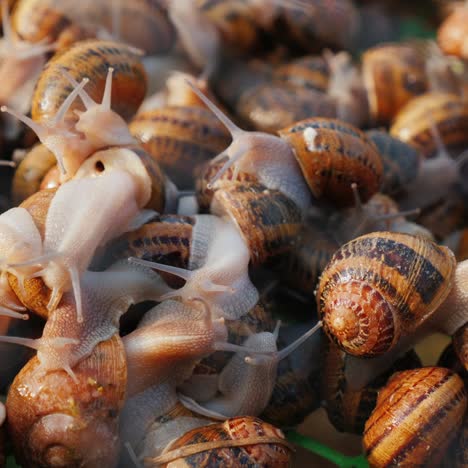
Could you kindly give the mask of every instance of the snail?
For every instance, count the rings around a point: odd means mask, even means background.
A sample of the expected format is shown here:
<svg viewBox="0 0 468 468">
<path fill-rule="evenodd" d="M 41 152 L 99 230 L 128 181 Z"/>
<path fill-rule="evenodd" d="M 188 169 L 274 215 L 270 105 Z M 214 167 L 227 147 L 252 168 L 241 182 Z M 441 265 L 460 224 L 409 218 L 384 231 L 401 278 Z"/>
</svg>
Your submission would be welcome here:
<svg viewBox="0 0 468 468">
<path fill-rule="evenodd" d="M 12 28 L 8 11 L 8 4 L 7 0 L 2 0 L 1 5 L 3 32 L 3 38 L 1 39 L 0 54 L 2 61 L 0 68 L 0 74 L 4 82 L 1 90 L 0 101 L 2 105 L 7 105 L 12 107 L 19 112 L 27 112 L 29 108 L 34 86 L 41 70 L 45 63 L 46 59 L 46 54 L 54 50 L 57 45 L 49 43 L 47 39 L 44 41 L 33 43 L 22 40 Z"/>
<path fill-rule="evenodd" d="M 239 467 L 248 464 L 262 466 L 286 467 L 291 466 L 291 457 L 293 450 L 281 431 L 273 426 L 264 422 L 257 418 L 247 417 L 239 417 L 229 419 L 222 423 L 214 424 L 193 429 L 168 445 L 159 457 L 149 457 L 145 459 L 145 466 L 152 467 L 160 466 L 167 467 L 174 463 L 181 463 L 185 466 L 195 465 L 202 467 L 207 467 L 216 464 L 221 465 L 228 464 L 234 467 Z"/>
<path fill-rule="evenodd" d="M 186 106 L 184 107 L 166 107 L 137 114 L 129 126 L 130 133 L 141 142 L 142 146 L 155 158 L 172 180 L 182 189 L 191 189 L 193 182 L 194 167 L 215 156 L 229 145 L 229 139 L 224 128 L 208 110 L 202 107 Z"/>
<path fill-rule="evenodd" d="M 422 157 L 415 148 L 384 131 L 378 130 L 370 130 L 365 133 L 374 143 L 377 147 L 382 158 L 383 166 L 383 179 L 380 188 L 380 192 L 388 195 L 393 196 L 399 193 L 407 187 L 416 179 L 421 163 Z"/>
<path fill-rule="evenodd" d="M 51 371 L 44 375 L 38 375 L 37 370 L 40 365 L 37 357 L 32 358 L 16 377 L 9 391 L 6 405 L 8 414 L 8 430 L 12 437 L 16 456 L 22 466 L 114 466 L 119 452 L 118 430 L 119 414 L 124 402 L 127 376 L 124 350 L 120 337 L 116 336 L 97 345 L 89 356 L 78 364 L 74 369 L 75 382 L 64 370 Z"/>
<path fill-rule="evenodd" d="M 292 150 L 287 143 L 280 138 L 260 132 L 248 132 L 239 128 L 231 121 L 195 87 L 193 89 L 211 111 L 217 116 L 230 132 L 233 140 L 229 147 L 217 156 L 215 161 L 227 156 L 228 160 L 217 174 L 210 182 L 211 188 L 229 168 L 235 164 L 234 169 L 233 180 L 237 180 L 238 172 L 243 171 L 250 173 L 254 173 L 260 183 L 264 185 L 269 189 L 278 189 L 295 203 L 303 213 L 310 204 L 310 196 L 304 182 Z"/>
<path fill-rule="evenodd" d="M 364 431 L 364 426 L 366 421 L 375 407 L 379 391 L 394 372 L 408 369 L 421 368 L 421 361 L 413 349 L 400 358 L 387 370 L 359 391 L 350 390 L 347 383 L 345 370 L 347 363 L 347 355 L 331 342 L 325 341 L 323 348 L 320 380 L 323 403 L 330 421 L 339 432 L 348 432 L 361 435 Z"/>
<path fill-rule="evenodd" d="M 462 423 L 467 404 L 467 398 L 462 379 L 447 369 L 434 367 L 397 372 L 379 393 L 377 400 L 377 406 L 366 423 L 363 442 L 364 449 L 370 465 L 374 467 L 401 465 L 421 466 L 429 462 L 436 465 L 440 463 L 450 442 L 456 435 Z"/>
<path fill-rule="evenodd" d="M 381 157 L 376 147 L 365 134 L 358 129 L 337 119 L 312 118 L 298 122 L 287 128 L 280 130 L 279 135 L 292 147 L 308 185 L 315 198 L 320 199 L 324 198 L 338 206 L 348 206 L 352 201 L 352 183 L 356 183 L 361 198 L 364 203 L 378 190 L 382 178 L 383 166 Z"/>
<path fill-rule="evenodd" d="M 424 60 L 416 49 L 406 44 L 384 44 L 371 48 L 364 53 L 362 59 L 362 75 L 367 92 L 371 117 L 375 124 L 388 124 L 404 105 L 409 102 L 412 98 L 426 92 L 428 85 Z"/>
<path fill-rule="evenodd" d="M 383 355 L 396 347 L 396 349 L 430 331 L 439 330 L 450 335 L 465 322 L 463 303 L 466 264 L 462 263 L 457 266 L 452 251 L 423 238 L 401 233 L 378 232 L 359 237 L 342 246 L 334 255 L 322 274 L 317 291 L 317 305 L 326 332 L 339 347 L 352 355 L 369 357 Z M 373 312 L 369 314 L 369 304 Z"/>
<path fill-rule="evenodd" d="M 292 353 L 321 327 L 320 323 L 310 329 L 296 340 L 281 351 L 277 351 L 276 342 L 278 338 L 280 321 L 273 333 L 263 332 L 253 334 L 247 338 L 243 344 L 246 348 L 255 350 L 259 353 L 268 353 L 267 355 L 249 356 L 243 351 L 236 353 L 219 374 L 217 384 L 218 395 L 214 395 L 206 401 L 200 404 L 192 399 L 179 394 L 180 401 L 192 411 L 208 417 L 221 420 L 241 414 L 255 416 L 260 414 L 266 407 L 274 389 L 278 363 Z"/>
<path fill-rule="evenodd" d="M 438 150 L 440 151 L 439 134 L 441 143 L 448 149 L 464 149 L 467 143 L 465 133 L 468 123 L 466 106 L 460 96 L 450 93 L 433 92 L 423 94 L 407 103 L 397 114 L 390 129 L 390 134 L 413 146 L 427 158 L 435 155 Z"/>
<path fill-rule="evenodd" d="M 112 80 L 114 68 L 109 68 L 101 104 L 96 103 L 88 94 L 83 91 L 83 87 L 89 82 L 88 78 L 84 78 L 78 86 L 72 76 L 62 69 L 61 73 L 74 86 L 73 90 L 62 103 L 53 118 L 45 118 L 43 123 L 37 122 L 6 107 L 2 107 L 2 112 L 8 112 L 32 128 L 42 142 L 55 156 L 59 165 L 62 178 L 66 180 L 73 176 L 84 159 L 97 150 L 108 146 L 127 145 L 134 143 L 124 120 L 111 109 Z M 77 95 L 81 96 L 86 108 L 84 112 L 78 112 L 78 121 L 72 125 L 67 121 L 67 116 Z M 105 53 L 107 49 L 111 50 L 112 44 L 103 43 L 100 50 Z M 84 139 L 74 132 L 75 129 L 85 135 Z M 41 82 L 39 82 L 36 93 L 41 91 Z M 46 114 L 47 109 L 41 109 L 42 117 Z M 50 103 L 50 98 L 45 101 Z M 84 51 L 88 50 L 86 45 Z"/>
<path fill-rule="evenodd" d="M 207 244 L 206 252 L 203 252 L 204 258 L 203 263 L 193 271 L 168 265 L 132 258 L 131 261 L 162 272 L 173 274 L 187 281 L 182 288 L 173 290 L 161 296 L 159 300 L 164 300 L 174 297 L 180 297 L 183 302 L 191 302 L 194 298 L 202 299 L 207 302 L 214 316 L 223 317 L 230 319 L 238 318 L 247 313 L 258 302 L 258 292 L 250 280 L 248 273 L 248 266 L 250 257 L 248 248 L 234 225 L 228 221 L 213 217 L 211 226 L 213 230 L 211 231 L 212 241 Z"/>
<path fill-rule="evenodd" d="M 54 310 L 59 303 L 62 293 L 72 288 L 76 300 L 78 321 L 82 320 L 80 281 L 80 275 L 88 266 L 97 247 L 131 228 L 131 223 L 142 224 L 153 212 L 140 211 L 150 198 L 151 184 L 147 171 L 135 153 L 127 149 L 120 148 L 107 150 L 96 153 L 81 166 L 74 179 L 60 186 L 53 197 L 47 212 L 42 254 L 26 261 L 17 263 L 13 268 L 18 269 L 32 265 L 42 265 L 40 273 L 46 285 L 52 290 L 47 307 L 49 311 Z M 100 218 L 92 217 L 95 222 L 89 223 L 97 200 L 100 200 L 101 214 Z M 88 223 L 87 235 L 83 236 L 80 228 L 86 219 Z M 83 192 L 88 195 L 83 199 L 78 195 Z"/>
</svg>

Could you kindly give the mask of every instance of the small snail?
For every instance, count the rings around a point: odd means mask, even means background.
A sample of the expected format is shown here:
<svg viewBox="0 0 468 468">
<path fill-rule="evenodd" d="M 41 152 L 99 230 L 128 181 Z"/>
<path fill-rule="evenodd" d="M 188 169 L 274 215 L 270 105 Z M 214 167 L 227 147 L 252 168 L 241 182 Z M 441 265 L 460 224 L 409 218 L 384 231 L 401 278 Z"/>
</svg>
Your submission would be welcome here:
<svg viewBox="0 0 468 468">
<path fill-rule="evenodd" d="M 377 400 L 377 406 L 366 423 L 363 442 L 365 452 L 371 467 L 385 467 L 398 465 L 419 466 L 429 463 L 436 465 L 440 463 L 448 446 L 459 430 L 466 410 L 467 398 L 463 382 L 458 376 L 447 369 L 434 367 L 397 372 L 379 393 Z"/>
</svg>

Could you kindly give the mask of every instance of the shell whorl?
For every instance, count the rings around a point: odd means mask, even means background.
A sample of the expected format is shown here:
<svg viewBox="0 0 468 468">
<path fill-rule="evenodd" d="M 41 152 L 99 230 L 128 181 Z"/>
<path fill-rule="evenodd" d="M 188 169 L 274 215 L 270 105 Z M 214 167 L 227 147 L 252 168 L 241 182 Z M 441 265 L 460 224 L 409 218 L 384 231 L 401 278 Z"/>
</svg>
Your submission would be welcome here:
<svg viewBox="0 0 468 468">
<path fill-rule="evenodd" d="M 369 357 L 382 354 L 394 347 L 400 336 L 410 333 L 430 316 L 447 296 L 451 288 L 456 263 L 453 255 L 447 248 L 438 246 L 430 241 L 415 236 L 399 233 L 381 232 L 362 236 L 344 245 L 334 255 L 321 277 L 318 289 L 317 300 L 326 333 L 343 349 L 353 355 Z"/>
</svg>

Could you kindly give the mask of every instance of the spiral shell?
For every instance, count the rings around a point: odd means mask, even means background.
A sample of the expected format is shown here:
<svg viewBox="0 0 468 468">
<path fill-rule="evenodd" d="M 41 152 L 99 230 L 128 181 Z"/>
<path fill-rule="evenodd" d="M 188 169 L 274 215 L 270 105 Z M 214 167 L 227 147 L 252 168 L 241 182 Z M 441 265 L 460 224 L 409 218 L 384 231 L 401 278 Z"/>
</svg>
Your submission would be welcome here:
<svg viewBox="0 0 468 468">
<path fill-rule="evenodd" d="M 14 445 L 16 455 L 23 466 L 111 466 L 115 463 L 119 448 L 118 439 L 118 421 L 119 413 L 123 405 L 126 385 L 126 365 L 124 351 L 120 338 L 116 336 L 110 340 L 98 344 L 91 355 L 74 368 L 75 383 L 65 371 L 58 371 L 41 374 L 40 366 L 37 356 L 33 358 L 16 377 L 10 389 L 7 400 L 8 426 Z"/>
<path fill-rule="evenodd" d="M 250 251 L 250 261 L 252 265 L 259 265 L 267 261 L 271 262 L 279 255 L 290 250 L 295 243 L 297 235 L 301 229 L 302 217 L 300 211 L 294 202 L 280 191 L 268 189 L 259 183 L 235 183 L 230 186 L 220 189 L 215 192 L 211 206 L 211 212 L 219 216 L 229 216 L 239 230 Z"/>
<path fill-rule="evenodd" d="M 434 155 L 438 149 L 436 140 L 434 136 L 433 125 L 437 129 L 443 144 L 449 148 L 464 148 L 468 143 L 468 108 L 460 97 L 454 94 L 433 92 L 425 94 L 414 99 L 404 106 L 396 116 L 390 130 L 391 135 L 411 145 L 426 157 Z"/>
<path fill-rule="evenodd" d="M 462 381 L 458 376 L 447 369 L 435 367 L 425 368 L 400 372 L 394 375 L 379 393 L 376 408 L 366 423 L 363 444 L 369 463 L 374 467 L 405 466 L 422 466 L 429 462 L 434 466 L 438 466 L 449 444 L 456 434 L 461 425 L 467 404 L 466 392 Z"/>
<path fill-rule="evenodd" d="M 349 124 L 339 120 L 322 118 L 311 118 L 296 123 L 290 127 L 283 129 L 279 132 L 280 136 L 288 142 L 294 150 L 297 159 L 300 165 L 304 177 L 313 195 L 318 199 L 325 199 L 339 206 L 350 206 L 353 202 L 352 184 L 356 183 L 362 202 L 367 201 L 379 188 L 381 182 L 383 170 L 382 159 L 375 146 L 363 132 Z"/>
<path fill-rule="evenodd" d="M 380 232 L 362 236 L 342 246 L 334 255 L 322 275 L 317 292 L 317 303 L 327 334 L 342 349 L 351 354 L 358 356 L 374 356 L 382 354 L 395 346 L 401 336 L 409 334 L 432 314 L 448 295 L 452 286 L 456 262 L 453 253 L 448 249 L 423 238 L 401 233 Z"/>
<path fill-rule="evenodd" d="M 43 180 L 48 172 L 56 163 L 56 157 L 44 145 L 38 144 L 33 147 L 19 164 L 15 172 L 12 183 L 12 198 L 15 205 L 19 204 L 38 191 Z"/>
<path fill-rule="evenodd" d="M 329 420 L 338 431 L 359 434 L 363 434 L 365 423 L 374 409 L 376 404 L 378 392 L 392 374 L 397 371 L 421 367 L 421 362 L 416 353 L 412 350 L 395 362 L 392 367 L 376 378 L 362 389 L 354 391 L 350 389 L 346 380 L 345 370 L 347 355 L 331 342 L 326 342 L 322 355 L 321 392 L 321 397 L 325 402 L 325 407 Z"/>
<path fill-rule="evenodd" d="M 387 44 L 377 46 L 366 51 L 362 58 L 362 71 L 364 83 L 367 90 L 370 112 L 375 124 L 388 124 L 402 107 L 414 97 L 423 93 L 427 90 L 427 80 L 424 60 L 415 48 L 404 44 L 400 45 Z"/>
<path fill-rule="evenodd" d="M 223 151 L 229 145 L 230 139 L 225 128 L 213 114 L 205 108 L 199 107 L 168 107 L 136 115 L 129 127 L 132 135 L 141 141 L 142 145 L 161 166 L 180 189 L 188 189 L 193 188 L 194 168 L 198 165 L 212 158 Z"/>
<path fill-rule="evenodd" d="M 144 98 L 146 91 L 146 74 L 138 56 L 133 48 L 120 43 L 109 41 L 88 40 L 76 43 L 72 47 L 61 53 L 57 53 L 48 63 L 41 75 L 35 89 L 32 104 L 32 118 L 36 121 L 43 121 L 53 117 L 60 106 L 74 88 L 62 73 L 65 68 L 78 83 L 86 76 L 90 81 L 85 91 L 97 102 L 101 101 L 109 66 L 114 69 L 112 88 L 112 107 L 115 112 L 127 120 L 134 115 Z M 74 110 L 85 110 L 80 101 L 76 99 L 66 114 L 66 118 L 75 120 Z"/>
<path fill-rule="evenodd" d="M 222 423 L 209 425 L 191 430 L 175 441 L 169 444 L 160 457 L 153 459 L 145 459 L 145 466 L 153 466 L 170 467 L 174 461 L 181 467 L 196 466 L 200 467 L 221 466 L 229 466 L 236 468 L 247 465 L 258 466 L 274 466 L 279 468 L 291 466 L 292 448 L 286 441 L 282 432 L 273 426 L 253 417 L 239 417 L 229 419 Z"/>
</svg>

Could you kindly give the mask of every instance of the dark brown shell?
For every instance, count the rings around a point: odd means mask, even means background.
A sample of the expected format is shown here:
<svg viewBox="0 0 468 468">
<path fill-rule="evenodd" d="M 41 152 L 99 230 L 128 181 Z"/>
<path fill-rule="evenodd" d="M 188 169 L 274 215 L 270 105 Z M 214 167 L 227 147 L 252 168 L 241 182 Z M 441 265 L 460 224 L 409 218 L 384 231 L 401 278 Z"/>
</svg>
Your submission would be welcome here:
<svg viewBox="0 0 468 468">
<path fill-rule="evenodd" d="M 208 425 L 191 430 L 175 441 L 169 444 L 163 452 L 161 456 L 155 459 L 145 459 L 145 466 L 150 467 L 154 466 L 169 467 L 175 462 L 180 467 L 196 466 L 202 468 L 225 466 L 236 468 L 252 466 L 271 466 L 277 468 L 287 467 L 291 466 L 292 448 L 286 441 L 282 432 L 273 426 L 254 417 L 239 417 L 229 419 L 222 423 Z M 194 454 L 186 454 L 190 450 L 194 450 Z"/>
<path fill-rule="evenodd" d="M 374 356 L 382 354 L 395 346 L 400 337 L 411 333 L 432 314 L 448 295 L 452 286 L 456 263 L 453 253 L 447 248 L 436 244 L 424 238 L 400 233 L 376 232 L 355 239 L 341 247 L 334 255 L 322 274 L 317 291 L 317 303 L 324 328 L 331 339 L 342 349 L 351 354 L 358 356 Z"/>
<path fill-rule="evenodd" d="M 426 92 L 428 86 L 424 59 L 416 49 L 408 45 L 401 45 L 387 44 L 377 46 L 366 51 L 362 57 L 362 71 L 364 83 L 367 91 L 371 116 L 375 124 L 388 124 L 404 105 L 416 96 Z"/>
<path fill-rule="evenodd" d="M 226 129 L 212 113 L 205 108 L 199 107 L 168 107 L 138 114 L 132 121 L 129 127 L 131 134 L 139 140 L 143 146 L 160 165 L 179 189 L 188 189 L 193 188 L 194 168 L 198 165 L 212 158 L 223 151 L 230 144 L 230 138 Z"/>
<path fill-rule="evenodd" d="M 119 414 L 124 402 L 127 375 L 124 348 L 119 337 L 115 336 L 109 340 L 98 344 L 91 355 L 76 366 L 74 372 L 77 379 L 76 384 L 65 371 L 55 371 L 42 374 L 37 356 L 32 358 L 16 377 L 9 391 L 7 400 L 8 428 L 14 445 L 16 457 L 23 466 L 65 466 L 69 467 L 88 466 L 114 466 L 119 451 L 118 436 L 118 422 Z"/>
<path fill-rule="evenodd" d="M 466 392 L 462 380 L 448 369 L 435 367 L 397 372 L 379 393 L 376 407 L 365 426 L 363 444 L 369 463 L 374 467 L 407 466 L 423 466 L 427 463 L 438 467 L 450 442 L 456 435 L 462 423 L 467 404 Z"/>
<path fill-rule="evenodd" d="M 201 212 L 209 212 L 214 193 L 218 190 L 224 187 L 228 187 L 233 183 L 234 169 L 232 166 L 224 173 L 216 184 L 214 188 L 208 188 L 208 185 L 225 163 L 224 159 L 219 161 L 211 161 L 196 169 L 197 174 L 196 181 L 196 193 L 198 205 Z M 258 182 L 257 178 L 252 174 L 240 171 L 237 176 L 236 181 L 240 183 L 254 183 Z"/>
<path fill-rule="evenodd" d="M 278 190 L 271 190 L 258 183 L 234 183 L 215 192 L 211 206 L 211 212 L 219 216 L 228 216 L 235 223 L 248 247 L 250 252 L 250 260 L 252 265 L 257 265 L 267 262 L 271 262 L 278 256 L 292 249 L 295 243 L 302 224 L 302 218 L 301 213 L 295 203 Z"/>
<path fill-rule="evenodd" d="M 300 165 L 305 179 L 314 196 L 318 199 L 323 199 L 341 207 L 353 205 L 354 201 L 351 185 L 356 183 L 362 201 L 366 202 L 371 196 L 379 190 L 383 173 L 383 166 L 381 157 L 376 147 L 363 132 L 349 124 L 336 119 L 312 118 L 298 122 L 287 128 L 282 129 L 279 133 L 281 137 L 286 140 L 294 150 L 297 159 Z"/>
<path fill-rule="evenodd" d="M 347 355 L 335 345 L 327 340 L 324 340 L 324 349 L 322 353 L 321 390 L 321 395 L 329 420 L 338 431 L 353 433 L 361 435 L 364 431 L 364 424 L 376 406 L 378 392 L 393 373 L 397 371 L 421 367 L 421 361 L 414 351 L 409 352 L 395 362 L 393 366 L 360 390 L 353 391 L 348 386 L 345 374 Z"/>
<path fill-rule="evenodd" d="M 444 145 L 449 148 L 465 148 L 468 144 L 468 106 L 458 95 L 447 93 L 434 93 L 425 94 L 412 100 L 399 111 L 390 130 L 391 135 L 411 145 L 428 158 L 437 152 L 437 142 L 433 132 L 432 125 L 437 128 Z"/>
<path fill-rule="evenodd" d="M 468 372 L 468 323 L 458 329 L 453 338 L 453 346 L 457 356 L 460 362 L 464 369 Z"/>
<path fill-rule="evenodd" d="M 283 280 L 292 288 L 310 296 L 315 289 L 320 276 L 323 270 L 330 260 L 333 254 L 339 247 L 338 243 L 331 238 L 330 234 L 320 227 L 316 225 L 309 224 L 304 226 L 298 236 L 297 242 L 293 249 L 285 255 L 284 261 L 279 264 L 278 270 Z"/>
<path fill-rule="evenodd" d="M 146 92 L 146 74 L 139 57 L 132 48 L 121 43 L 109 41 L 90 40 L 77 43 L 63 52 L 58 53 L 48 62 L 42 73 L 36 86 L 32 102 L 32 118 L 36 121 L 42 121 L 53 117 L 62 103 L 72 90 L 72 86 L 63 74 L 64 68 L 79 82 L 86 77 L 90 80 L 86 88 L 87 93 L 97 102 L 101 102 L 106 78 L 109 67 L 114 67 L 112 86 L 112 109 L 126 120 L 130 119 L 136 112 L 143 100 Z M 67 118 L 75 120 L 73 110 L 84 110 L 81 100 L 76 99 L 67 113 Z"/>
<path fill-rule="evenodd" d="M 51 168 L 56 165 L 56 157 L 44 145 L 38 144 L 33 147 L 19 164 L 15 172 L 12 183 L 12 198 L 15 205 L 19 204 L 38 191 L 43 179 Z"/>
<path fill-rule="evenodd" d="M 422 157 L 415 148 L 392 136 L 385 131 L 377 130 L 366 131 L 367 136 L 372 140 L 378 149 L 382 158 L 383 166 L 383 178 L 380 190 L 382 193 L 394 195 L 400 192 L 412 182 L 417 176 Z"/>
<path fill-rule="evenodd" d="M 259 131 L 274 133 L 281 129 L 298 121 L 312 116 L 337 117 L 338 113 L 337 106 L 335 99 L 323 92 L 314 89 L 310 89 L 272 81 L 258 86 L 243 92 L 235 108 L 238 116 L 248 125 Z"/>
</svg>

